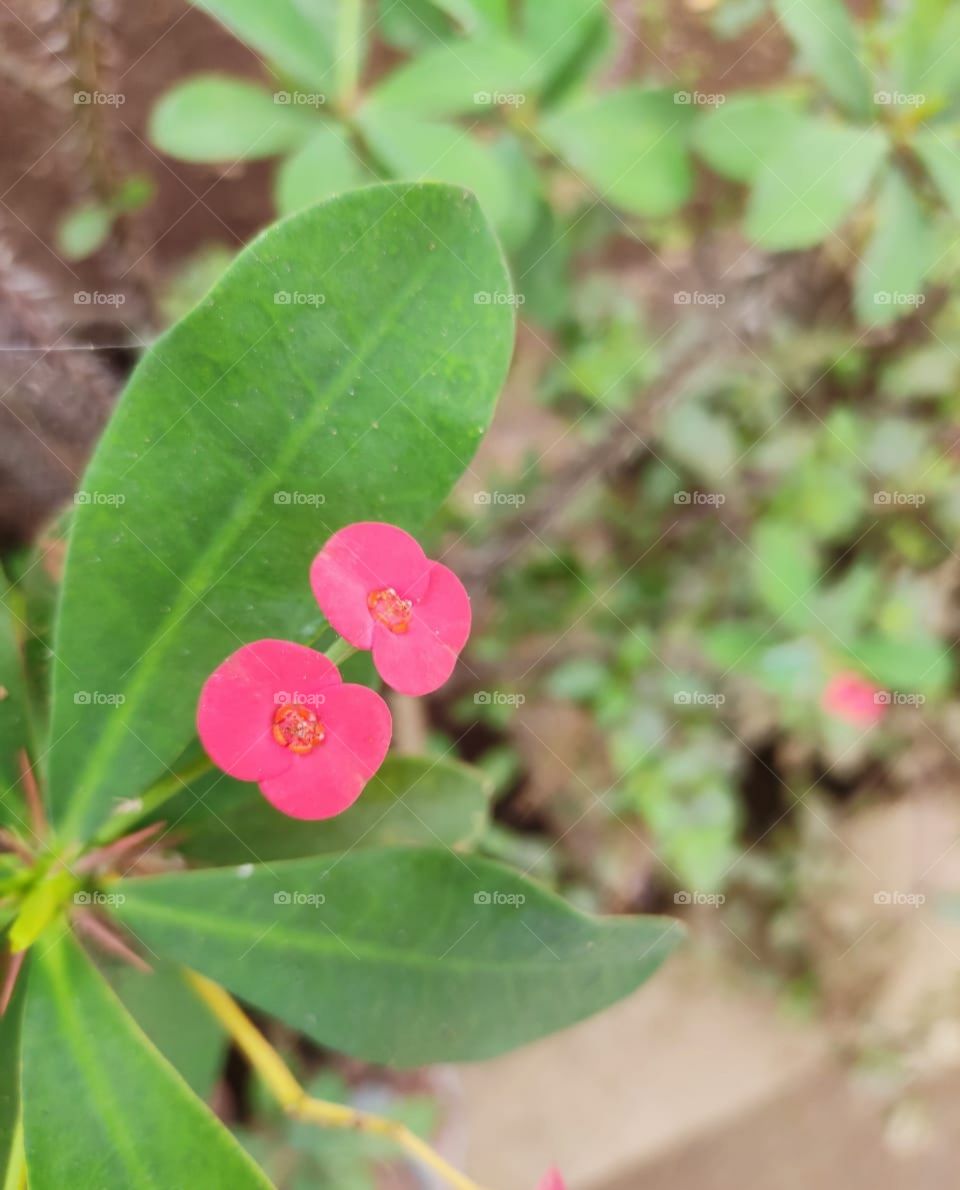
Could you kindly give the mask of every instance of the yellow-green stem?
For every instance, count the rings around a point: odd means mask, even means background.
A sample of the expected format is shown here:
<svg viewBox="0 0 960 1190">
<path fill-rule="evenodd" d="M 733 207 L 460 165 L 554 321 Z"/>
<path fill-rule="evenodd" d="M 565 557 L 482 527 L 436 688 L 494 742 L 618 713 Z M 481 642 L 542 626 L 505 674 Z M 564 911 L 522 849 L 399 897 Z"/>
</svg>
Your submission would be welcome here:
<svg viewBox="0 0 960 1190">
<path fill-rule="evenodd" d="M 343 1105 L 310 1097 L 297 1080 L 283 1059 L 225 989 L 195 972 L 187 970 L 187 976 L 196 991 L 224 1027 L 260 1077 L 268 1090 L 289 1116 L 330 1128 L 363 1132 L 389 1138 L 403 1151 L 440 1177 L 455 1190 L 484 1190 L 479 1185 L 462 1174 L 402 1123 Z"/>
</svg>

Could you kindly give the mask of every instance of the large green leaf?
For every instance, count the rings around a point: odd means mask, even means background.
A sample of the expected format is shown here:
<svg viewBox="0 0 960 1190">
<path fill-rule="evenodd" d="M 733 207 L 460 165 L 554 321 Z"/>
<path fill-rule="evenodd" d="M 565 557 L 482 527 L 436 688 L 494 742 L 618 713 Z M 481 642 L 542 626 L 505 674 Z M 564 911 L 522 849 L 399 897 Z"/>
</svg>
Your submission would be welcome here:
<svg viewBox="0 0 960 1190">
<path fill-rule="evenodd" d="M 104 973 L 126 1009 L 155 1046 L 180 1074 L 191 1089 L 203 1099 L 210 1095 L 223 1063 L 227 1044 L 224 1029 L 188 983 L 181 968 L 173 964 L 159 962 L 151 955 L 151 970 L 146 973 L 127 964 L 111 963 Z"/>
<path fill-rule="evenodd" d="M 198 307 L 157 342 L 141 361 L 90 465 L 72 533 L 58 626 L 49 781 L 53 815 L 64 837 L 90 833 L 108 814 L 116 799 L 137 794 L 181 753 L 192 735 L 196 697 L 207 674 L 242 642 L 271 635 L 289 638 L 310 635 L 322 624 L 307 581 L 309 561 L 329 534 L 353 520 L 384 519 L 415 529 L 438 504 L 473 454 L 487 423 L 511 353 L 513 315 L 507 304 L 477 302 L 477 293 L 509 290 L 501 254 L 472 196 L 440 186 L 393 185 L 353 192 L 269 228 L 241 254 Z"/>
<path fill-rule="evenodd" d="M 934 234 L 932 226 L 912 189 L 899 170 L 889 169 L 877 203 L 874 233 L 856 272 L 855 285 L 855 306 L 858 318 L 866 324 L 885 325 L 914 311 L 923 301 L 923 282 L 934 256 Z"/>
<path fill-rule="evenodd" d="M 19 1187 L 19 1182 L 8 1180 L 20 1111 L 22 1025 L 26 983 L 26 971 L 22 971 L 13 995 L 6 1011 L 0 1019 L 0 1186 Z"/>
<path fill-rule="evenodd" d="M 539 85 L 542 72 L 539 55 L 507 39 L 478 38 L 441 44 L 388 75 L 369 96 L 366 107 L 388 113 L 404 112 L 431 117 L 481 112 L 495 103 L 522 106 L 533 97 Z"/>
<path fill-rule="evenodd" d="M 539 57 L 539 67 L 546 82 L 544 101 L 550 103 L 559 99 L 585 78 L 605 52 L 611 41 L 611 21 L 607 13 L 607 6 L 600 0 L 552 0 L 548 3 L 528 0 L 522 5 L 521 30 L 526 44 L 533 48 Z"/>
<path fill-rule="evenodd" d="M 475 840 L 485 820 L 488 796 L 487 782 L 479 770 L 451 760 L 390 756 L 364 790 L 362 796 L 345 814 L 317 822 L 305 822 L 284 817 L 265 801 L 256 785 L 238 782 L 216 771 L 198 780 L 156 814 L 179 840 L 178 851 L 194 862 L 206 864 L 236 864 L 293 858 L 363 847 L 442 844 L 455 849 Z"/>
<path fill-rule="evenodd" d="M 20 639 L 20 624 L 11 606 L 17 599 L 16 591 L 10 590 L 0 594 L 0 822 L 15 822 L 24 811 L 18 786 L 20 778 L 19 754 L 28 744 L 27 704 Z"/>
<path fill-rule="evenodd" d="M 872 90 L 869 74 L 864 64 L 862 43 L 844 0 L 775 0 L 774 6 L 781 22 L 799 48 L 803 57 L 833 97 L 851 114 L 863 118 L 869 118 L 872 110 Z M 816 165 L 816 157 L 809 164 Z"/>
<path fill-rule="evenodd" d="M 935 112 L 955 96 L 960 88 L 960 10 L 953 0 L 911 0 L 902 8 L 902 15 L 891 41 L 891 58 L 898 87 L 903 93 L 921 96 L 925 109 Z"/>
<path fill-rule="evenodd" d="M 510 174 L 489 146 L 475 137 L 469 130 L 456 124 L 426 120 L 404 113 L 392 113 L 370 108 L 361 113 L 360 122 L 370 148 L 389 174 L 398 178 L 444 182 L 473 190 L 488 218 L 498 227 L 511 216 L 513 189 Z"/>
<path fill-rule="evenodd" d="M 886 138 L 878 130 L 863 130 L 817 117 L 805 118 L 771 156 L 758 175 L 749 202 L 746 224 L 747 232 L 764 247 L 775 250 L 806 248 L 820 242 L 833 233 L 853 207 L 866 193 L 887 146 Z"/>
<path fill-rule="evenodd" d="M 276 101 L 278 95 L 291 95 L 288 91 L 271 94 L 258 85 L 222 76 L 202 75 L 178 84 L 165 94 L 151 112 L 148 135 L 155 146 L 169 155 L 191 162 L 223 162 L 270 157 L 299 146 L 321 126 L 310 109 Z"/>
<path fill-rule="evenodd" d="M 673 92 L 630 87 L 582 99 L 548 115 L 539 126 L 544 140 L 598 191 L 601 198 L 638 215 L 661 215 L 670 213 L 687 199 L 692 183 L 686 143 L 690 106 L 675 103 Z"/>
<path fill-rule="evenodd" d="M 193 4 L 216 18 L 232 32 L 294 79 L 307 84 L 324 87 L 330 84 L 335 53 L 336 23 L 338 4 L 297 0 L 201 0 L 190 0 Z"/>
<path fill-rule="evenodd" d="M 654 971 L 680 938 L 678 923 L 655 917 L 590 919 L 514 872 L 488 861 L 434 849 L 368 850 L 241 870 L 218 869 L 123 882 L 119 916 L 150 948 L 191 966 L 319 1041 L 365 1059 L 403 1065 L 487 1057 L 554 1031 L 605 1007 L 634 990 Z"/>
<path fill-rule="evenodd" d="M 23 1025 L 23 1119 L 30 1190 L 126 1190 L 189 1186 L 266 1188 L 269 1184 L 232 1138 L 139 1029 L 69 934 L 63 933 L 56 942 L 39 948 L 32 965 Z"/>
<path fill-rule="evenodd" d="M 785 137 L 790 135 L 802 119 L 796 97 L 781 92 L 767 93 L 734 94 L 727 102 L 698 115 L 693 130 L 693 140 L 698 151 L 717 172 L 741 182 L 751 182 L 770 155 L 776 152 Z"/>
</svg>

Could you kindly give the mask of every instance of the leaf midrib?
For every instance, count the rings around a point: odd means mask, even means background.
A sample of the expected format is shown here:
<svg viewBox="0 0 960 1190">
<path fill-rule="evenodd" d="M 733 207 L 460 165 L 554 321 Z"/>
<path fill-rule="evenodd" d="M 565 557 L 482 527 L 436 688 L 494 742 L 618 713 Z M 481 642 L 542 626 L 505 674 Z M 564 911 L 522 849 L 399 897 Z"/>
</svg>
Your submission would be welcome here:
<svg viewBox="0 0 960 1190">
<path fill-rule="evenodd" d="M 548 951 L 545 960 L 507 962 L 493 954 L 486 960 L 458 957 L 448 954 L 432 956 L 413 951 L 387 950 L 348 936 L 340 947 L 334 947 L 327 936 L 274 926 L 265 934 L 261 934 L 258 946 L 270 946 L 279 941 L 291 949 L 315 955 L 320 958 L 365 958 L 369 963 L 420 970 L 454 969 L 470 974 L 500 971 L 540 973 L 546 970 L 557 972 L 558 967 L 602 970 L 638 964 L 656 953 L 656 947 L 676 930 L 668 924 L 640 959 L 633 953 L 623 958 L 604 956 L 604 962 L 590 962 L 590 955 L 574 958 L 560 958 Z M 127 894 L 125 905 L 119 916 L 126 917 L 130 904 L 139 915 L 196 929 L 200 924 L 212 934 L 249 941 L 252 933 L 243 919 L 228 919 L 153 901 L 143 901 Z M 592 923 L 598 934 L 616 927 L 616 922 Z M 594 945 L 597 939 L 587 939 L 588 946 Z"/>
<path fill-rule="evenodd" d="M 154 642 L 140 660 L 132 682 L 125 692 L 125 702 L 116 707 L 81 771 L 62 823 L 63 834 L 67 836 L 80 829 L 103 775 L 106 758 L 110 757 L 114 742 L 139 704 L 142 692 L 170 646 L 161 647 L 161 642 L 173 634 L 154 632 Z M 330 385 L 328 399 L 317 403 L 303 423 L 293 422 L 282 449 L 274 456 L 275 465 L 281 469 L 298 453 L 303 439 L 349 389 L 361 367 L 365 367 L 381 342 L 399 322 L 398 316 L 426 282 L 443 256 L 442 252 L 425 254 L 425 263 L 412 275 L 410 283 L 402 287 L 386 316 L 361 350 L 354 353 L 354 362 L 340 373 L 337 382 Z M 220 523 L 229 526 L 201 552 L 160 624 L 177 623 L 208 590 L 216 566 L 252 518 L 274 480 L 272 472 L 265 470 L 259 483 L 241 492 L 228 519 Z M 194 589 L 202 592 L 199 597 L 193 594 Z"/>
</svg>

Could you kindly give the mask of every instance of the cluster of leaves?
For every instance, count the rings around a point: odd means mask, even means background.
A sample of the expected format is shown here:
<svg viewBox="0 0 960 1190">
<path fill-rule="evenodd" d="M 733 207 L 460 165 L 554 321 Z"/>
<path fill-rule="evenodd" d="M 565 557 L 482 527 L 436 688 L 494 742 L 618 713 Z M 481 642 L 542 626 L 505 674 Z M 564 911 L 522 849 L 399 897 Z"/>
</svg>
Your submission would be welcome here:
<svg viewBox="0 0 960 1190">
<path fill-rule="evenodd" d="M 185 1044 L 201 1005 L 178 981 L 185 965 L 322 1044 L 368 1060 L 402 1065 L 485 1057 L 569 1024 L 634 989 L 674 945 L 675 926 L 655 917 L 606 922 L 588 918 L 502 865 L 467 851 L 485 814 L 484 781 L 463 765 L 423 758 L 389 760 L 353 812 L 311 825 L 275 816 L 254 789 L 197 767 L 194 717 L 198 690 L 213 667 L 240 643 L 271 633 L 307 642 L 328 634 L 304 580 L 317 544 L 346 523 L 383 517 L 415 529 L 431 516 L 482 438 L 511 355 L 513 320 L 509 307 L 475 302 L 476 291 L 504 292 L 509 284 L 498 245 L 472 197 L 444 185 L 371 187 L 308 210 L 266 231 L 242 253 L 200 305 L 153 345 L 136 368 L 83 481 L 71 522 L 63 588 L 52 591 L 39 557 L 14 567 L 0 622 L 0 764 L 2 768 L 0 894 L 8 978 L 26 952 L 25 973 L 0 1024 L 2 1158 L 15 1185 L 24 1157 L 31 1186 L 265 1185 L 265 1179 L 196 1095 L 211 1075 L 199 1046 Z M 99 938 L 125 935 L 161 967 L 132 988 L 97 969 L 75 936 L 82 926 Z M 152 820 L 177 831 L 149 837 L 151 875 L 141 874 L 137 842 Z M 34 772 L 41 788 L 27 816 L 18 759 Z M 279 289 L 324 296 L 324 304 L 275 301 Z"/>
<path fill-rule="evenodd" d="M 759 91 L 741 91 L 698 118 L 692 134 L 696 149 L 717 172 L 750 188 L 744 230 L 760 246 L 773 251 L 798 250 L 825 243 L 845 261 L 853 253 L 855 309 L 859 320 L 868 325 L 884 325 L 914 311 L 924 300 L 924 285 L 937 278 L 940 262 L 953 239 L 960 208 L 960 12 L 947 0 L 910 0 L 899 6 L 878 6 L 878 15 L 862 26 L 855 24 L 844 0 L 775 0 L 773 7 L 811 77 L 810 84 L 796 79 Z"/>
</svg>

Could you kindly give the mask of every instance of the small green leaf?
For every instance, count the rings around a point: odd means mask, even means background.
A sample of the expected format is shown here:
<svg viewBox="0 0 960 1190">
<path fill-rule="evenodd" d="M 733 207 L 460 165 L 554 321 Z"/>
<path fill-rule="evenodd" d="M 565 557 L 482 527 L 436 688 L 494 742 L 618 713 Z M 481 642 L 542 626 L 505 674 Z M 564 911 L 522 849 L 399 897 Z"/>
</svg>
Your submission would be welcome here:
<svg viewBox="0 0 960 1190">
<path fill-rule="evenodd" d="M 57 249 L 64 258 L 71 261 L 82 260 L 98 251 L 106 241 L 110 233 L 114 216 L 109 206 L 96 202 L 89 202 L 76 207 L 62 219 L 57 230 Z"/>
<path fill-rule="evenodd" d="M 599 197 L 632 213 L 651 216 L 664 215 L 676 210 L 689 196 L 692 176 L 685 142 L 691 107 L 675 102 L 675 93 L 632 86 L 595 96 L 588 96 L 545 117 L 539 128 L 544 140 L 599 193 Z"/>
<path fill-rule="evenodd" d="M 548 3 L 529 0 L 522 5 L 521 30 L 524 42 L 536 51 L 545 83 L 542 99 L 544 104 L 557 103 L 595 68 L 613 41 L 607 7 L 601 0 L 552 0 Z"/>
<path fill-rule="evenodd" d="M 800 50 L 803 58 L 837 102 L 853 116 L 868 119 L 872 111 L 873 88 L 863 60 L 863 45 L 844 0 L 775 0 L 774 7 L 781 22 Z M 807 166 L 818 160 L 813 157 Z"/>
<path fill-rule="evenodd" d="M 294 79 L 311 86 L 318 85 L 322 88 L 332 83 L 336 18 L 339 5 L 324 3 L 304 3 L 299 0 L 217 0 L 190 0 L 194 5 L 217 19 L 235 35 Z"/>
<path fill-rule="evenodd" d="M 923 301 L 923 282 L 934 257 L 934 231 L 912 189 L 898 169 L 887 170 L 876 208 L 874 232 L 857 270 L 855 280 L 855 307 L 858 318 L 866 324 L 886 325 L 916 310 Z"/>
<path fill-rule="evenodd" d="M 265 1190 L 270 1185 L 233 1139 L 138 1028 L 70 935 L 66 933 L 39 950 L 32 962 L 23 1027 L 23 1117 L 30 1190 L 128 1190 L 194 1186 Z"/>
<path fill-rule="evenodd" d="M 432 118 L 464 114 L 478 114 L 498 104 L 517 108 L 533 98 L 541 82 L 542 65 L 537 54 L 514 42 L 499 38 L 477 38 L 438 45 L 387 76 L 372 92 L 367 101 L 366 110 L 390 114 L 404 113 Z"/>
<path fill-rule="evenodd" d="M 20 772 L 19 755 L 28 743 L 27 707 L 19 626 L 9 603 L 15 599 L 15 592 L 9 590 L 0 597 L 0 822 L 15 822 L 24 812 L 19 790 Z"/>
<path fill-rule="evenodd" d="M 765 164 L 757 176 L 748 206 L 746 229 L 749 235 L 766 249 L 781 250 L 807 248 L 827 238 L 865 195 L 888 145 L 882 132 L 873 129 L 862 130 L 817 117 L 803 119 Z"/>
<path fill-rule="evenodd" d="M 778 91 L 769 93 L 738 93 L 723 104 L 699 115 L 693 126 L 693 140 L 698 153 L 719 173 L 740 182 L 752 182 L 764 163 L 794 131 L 802 119 L 797 98 Z"/>
<path fill-rule="evenodd" d="M 902 16 L 891 39 L 891 53 L 894 75 L 899 89 L 904 93 L 919 96 L 926 109 L 935 111 L 955 97 L 960 89 L 960 10 L 952 0 L 910 0 L 902 9 Z"/>
<path fill-rule="evenodd" d="M 770 610 L 789 627 L 804 629 L 816 622 L 811 609 L 820 575 L 818 558 L 809 538 L 796 528 L 784 522 L 768 520 L 758 523 L 752 542 L 752 567 L 757 593 Z"/>
<path fill-rule="evenodd" d="M 326 821 L 306 822 L 286 818 L 266 802 L 255 785 L 237 782 L 216 771 L 190 785 L 190 789 L 160 809 L 156 817 L 169 823 L 177 836 L 185 836 L 178 850 L 192 861 L 205 864 L 236 864 L 294 858 L 361 847 L 441 844 L 455 849 L 475 840 L 483 826 L 487 808 L 487 783 L 479 771 L 451 760 L 390 756 L 365 789 L 361 797 L 348 812 Z"/>
<path fill-rule="evenodd" d="M 275 183 L 275 201 L 280 214 L 289 214 L 346 190 L 358 187 L 372 180 L 364 164 L 350 144 L 347 131 L 332 124 L 327 124 L 305 144 L 280 164 Z"/>
<path fill-rule="evenodd" d="M 489 861 L 441 850 L 370 850 L 244 869 L 220 869 L 126 881 L 117 914 L 147 945 L 219 981 L 240 996 L 324 1044 L 365 1059 L 401 1065 L 486 1058 L 569 1025 L 627 995 L 648 978 L 681 938 L 678 923 L 655 917 L 590 919 L 510 870 Z"/>
<path fill-rule="evenodd" d="M 242 159 L 266 158 L 296 148 L 318 129 L 318 121 L 307 108 L 277 100 L 281 96 L 292 96 L 291 92 L 277 91 L 273 95 L 258 85 L 223 76 L 201 75 L 176 85 L 161 98 L 152 111 L 149 126 L 149 138 L 157 148 L 173 157 L 192 162 L 231 162 Z"/>
<path fill-rule="evenodd" d="M 509 291 L 500 250 L 473 199 L 447 187 L 396 185 L 359 190 L 299 213 L 266 231 L 236 259 L 200 305 L 152 346 L 140 362 L 90 464 L 74 519 L 58 622 L 48 784 L 52 816 L 66 837 L 95 831 L 118 799 L 135 796 L 173 764 L 193 736 L 196 700 L 205 677 L 241 642 L 269 635 L 298 639 L 312 637 L 323 624 L 307 582 L 310 560 L 332 531 L 356 520 L 385 519 L 414 530 L 432 513 L 471 457 L 487 426 L 512 348 L 513 310 L 503 303 L 478 304 L 476 293 Z"/>
<path fill-rule="evenodd" d="M 466 129 L 457 125 L 431 121 L 400 113 L 389 113 L 374 109 L 365 109 L 358 118 L 373 154 L 386 168 L 390 175 L 399 179 L 443 182 L 470 190 L 475 194 L 488 219 L 497 227 L 512 215 L 512 186 L 509 174 L 495 154 Z"/>
<path fill-rule="evenodd" d="M 946 127 L 928 127 L 919 131 L 914 141 L 914 148 L 953 215 L 960 219 L 960 135 L 956 125 Z"/>
</svg>

